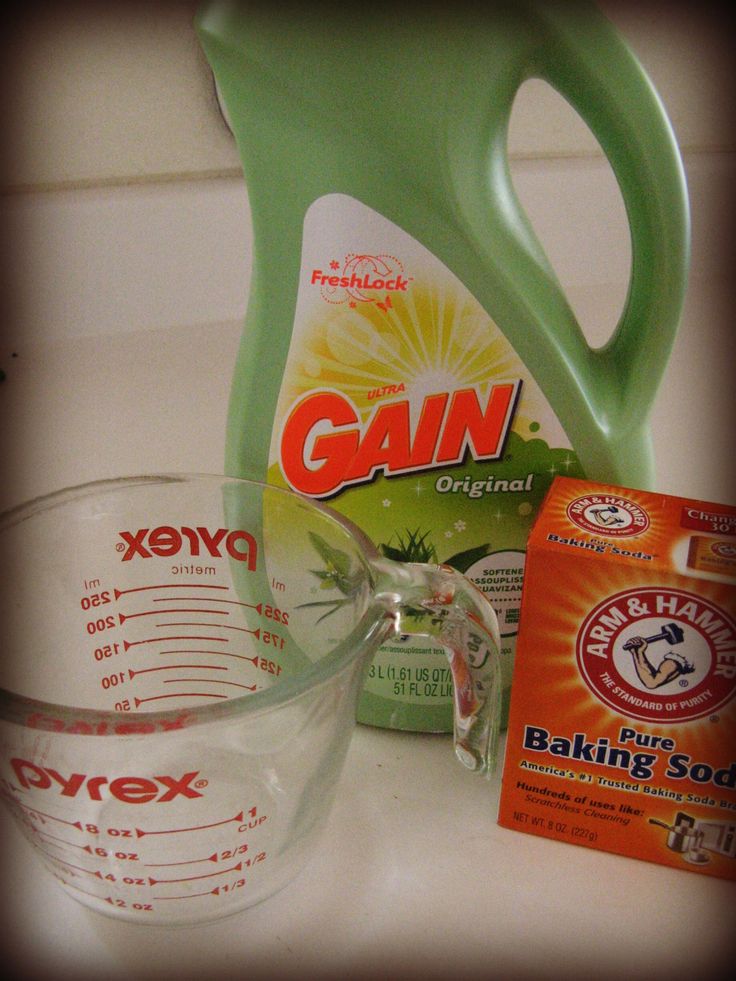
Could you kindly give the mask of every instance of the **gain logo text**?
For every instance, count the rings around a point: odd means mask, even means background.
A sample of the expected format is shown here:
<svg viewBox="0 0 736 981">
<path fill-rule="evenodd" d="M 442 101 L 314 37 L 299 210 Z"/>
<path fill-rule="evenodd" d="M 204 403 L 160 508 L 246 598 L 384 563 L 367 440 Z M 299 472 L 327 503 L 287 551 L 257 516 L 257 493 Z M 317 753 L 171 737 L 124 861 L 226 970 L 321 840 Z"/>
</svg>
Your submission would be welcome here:
<svg viewBox="0 0 736 981">
<path fill-rule="evenodd" d="M 474 387 L 426 396 L 417 414 L 412 413 L 409 399 L 381 403 L 376 406 L 367 422 L 362 423 L 360 412 L 350 398 L 333 390 L 320 390 L 309 393 L 294 404 L 286 420 L 280 442 L 280 458 L 284 476 L 294 490 L 312 497 L 329 497 L 348 485 L 368 482 L 379 470 L 389 476 L 460 463 L 468 450 L 476 460 L 495 460 L 501 456 L 518 397 L 521 381 L 494 383 L 484 404 Z"/>
</svg>

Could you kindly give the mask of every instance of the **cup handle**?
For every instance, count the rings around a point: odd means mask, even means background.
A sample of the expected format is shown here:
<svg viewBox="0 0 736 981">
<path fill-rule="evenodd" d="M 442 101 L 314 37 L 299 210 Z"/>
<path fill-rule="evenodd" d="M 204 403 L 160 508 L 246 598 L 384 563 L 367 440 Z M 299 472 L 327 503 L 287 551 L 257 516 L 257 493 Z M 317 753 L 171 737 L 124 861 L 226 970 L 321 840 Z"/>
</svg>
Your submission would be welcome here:
<svg viewBox="0 0 736 981">
<path fill-rule="evenodd" d="M 453 683 L 454 748 L 459 761 L 471 771 L 490 776 L 496 764 L 502 689 L 499 628 L 495 612 L 485 597 L 473 583 L 451 567 L 378 559 L 371 562 L 376 579 L 376 597 L 394 623 L 395 633 L 430 638 L 445 646 Z"/>
</svg>

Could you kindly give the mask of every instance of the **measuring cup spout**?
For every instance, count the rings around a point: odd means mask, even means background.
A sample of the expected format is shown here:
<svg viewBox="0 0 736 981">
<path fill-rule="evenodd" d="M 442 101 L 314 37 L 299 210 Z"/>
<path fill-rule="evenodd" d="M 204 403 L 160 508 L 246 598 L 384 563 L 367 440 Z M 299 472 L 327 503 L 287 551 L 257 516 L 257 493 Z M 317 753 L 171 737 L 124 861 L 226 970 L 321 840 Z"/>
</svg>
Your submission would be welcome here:
<svg viewBox="0 0 736 981">
<path fill-rule="evenodd" d="M 396 634 L 432 638 L 444 647 L 449 663 L 453 685 L 454 747 L 459 761 L 470 770 L 488 776 L 493 772 L 496 762 L 502 691 L 499 630 L 496 614 L 482 593 L 467 579 L 451 567 L 412 563 L 398 563 L 385 558 L 372 561 L 376 582 L 376 597 L 393 621 Z"/>
</svg>

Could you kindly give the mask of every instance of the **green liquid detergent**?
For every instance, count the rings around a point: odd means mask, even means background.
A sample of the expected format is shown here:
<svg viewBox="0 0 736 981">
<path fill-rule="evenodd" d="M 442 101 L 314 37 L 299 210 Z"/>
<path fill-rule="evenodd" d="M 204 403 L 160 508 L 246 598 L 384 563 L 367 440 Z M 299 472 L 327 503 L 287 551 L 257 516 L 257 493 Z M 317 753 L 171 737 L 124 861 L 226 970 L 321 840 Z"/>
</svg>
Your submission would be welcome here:
<svg viewBox="0 0 736 981">
<path fill-rule="evenodd" d="M 555 473 L 645 488 L 652 482 L 652 453 L 647 417 L 679 323 L 687 276 L 689 236 L 687 195 L 679 153 L 664 110 L 641 66 L 606 19 L 589 3 L 516 2 L 396 9 L 388 19 L 340 8 L 208 3 L 199 12 L 196 26 L 237 141 L 250 200 L 255 245 L 249 305 L 232 387 L 225 462 L 227 473 L 261 478 L 326 502 L 353 520 L 389 558 L 450 564 L 469 576 L 487 594 L 499 616 L 508 689 L 518 622 L 527 533 Z M 632 268 L 627 300 L 616 330 L 603 348 L 591 348 L 513 190 L 507 155 L 507 132 L 514 99 L 524 80 L 544 78 L 574 107 L 597 138 L 618 181 L 630 225 Z M 368 672 L 358 718 L 370 724 L 428 732 L 452 729 L 450 674 L 443 653 L 400 639 L 378 653 Z"/>
</svg>

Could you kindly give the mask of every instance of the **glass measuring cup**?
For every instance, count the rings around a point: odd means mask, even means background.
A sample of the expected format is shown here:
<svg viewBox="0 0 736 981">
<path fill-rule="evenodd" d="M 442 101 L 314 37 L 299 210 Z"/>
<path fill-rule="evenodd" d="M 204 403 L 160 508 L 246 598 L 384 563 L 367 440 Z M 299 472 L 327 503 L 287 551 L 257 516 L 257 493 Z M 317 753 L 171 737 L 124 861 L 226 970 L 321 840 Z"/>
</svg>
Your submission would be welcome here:
<svg viewBox="0 0 736 981">
<path fill-rule="evenodd" d="M 343 518 L 290 492 L 245 480 L 199 475 L 161 475 L 97 482 L 46 496 L 0 516 L 0 562 L 5 584 L 0 601 L 0 788 L 3 799 L 46 867 L 73 898 L 101 912 L 145 923 L 189 923 L 215 919 L 256 903 L 282 888 L 304 865 L 329 812 L 353 727 L 357 699 L 371 655 L 392 635 L 430 635 L 446 647 L 455 693 L 455 750 L 463 765 L 485 774 L 493 765 L 500 706 L 499 642 L 495 613 L 471 583 L 450 568 L 396 563 L 379 557 L 369 542 Z"/>
</svg>

